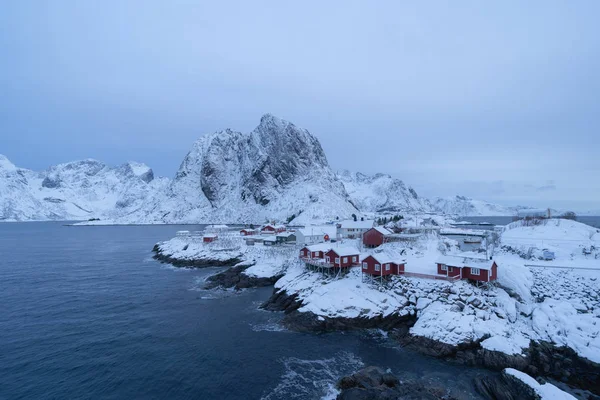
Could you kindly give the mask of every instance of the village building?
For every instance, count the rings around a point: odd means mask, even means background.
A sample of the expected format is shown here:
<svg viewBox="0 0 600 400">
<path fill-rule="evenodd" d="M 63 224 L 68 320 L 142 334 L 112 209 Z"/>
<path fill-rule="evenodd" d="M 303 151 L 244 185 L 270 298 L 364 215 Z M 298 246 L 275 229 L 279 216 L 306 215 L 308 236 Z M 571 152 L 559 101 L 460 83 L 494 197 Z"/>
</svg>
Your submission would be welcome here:
<svg viewBox="0 0 600 400">
<path fill-rule="evenodd" d="M 362 237 L 363 241 L 363 245 L 366 247 L 371 248 L 377 247 L 383 244 L 393 233 L 389 230 L 387 228 L 378 226 L 379 227 L 374 227 L 369 229 L 364 233 Z"/>
<path fill-rule="evenodd" d="M 373 255 L 368 255 L 361 260 L 361 271 L 363 275 L 363 281 L 366 274 L 371 278 L 379 277 L 381 279 L 387 278 L 391 275 L 399 275 L 404 274 L 406 261 L 391 257 L 384 254 L 377 254 Z"/>
<path fill-rule="evenodd" d="M 295 232 L 283 232 L 276 235 L 276 237 L 277 243 L 296 243 L 296 236 Z"/>
<path fill-rule="evenodd" d="M 271 236 L 267 236 L 263 237 L 263 245 L 266 246 L 270 246 L 278 244 L 276 236 L 272 235 Z"/>
<path fill-rule="evenodd" d="M 260 230 L 261 234 L 274 234 L 286 231 L 286 227 L 283 225 L 279 225 L 267 224 L 262 226 Z"/>
<path fill-rule="evenodd" d="M 348 238 L 350 239 L 359 238 L 368 230 L 374 227 L 374 220 L 346 220 L 338 223 L 337 226 L 337 232 L 341 238 Z"/>
<path fill-rule="evenodd" d="M 348 268 L 354 265 L 358 265 L 360 256 L 359 252 L 356 248 L 348 247 L 341 247 L 337 248 L 333 248 L 328 251 L 324 254 L 325 262 L 329 264 L 334 268 Z"/>
<path fill-rule="evenodd" d="M 256 235 L 260 233 L 260 230 L 256 229 L 249 229 L 245 228 L 241 230 L 240 231 L 240 235 L 245 236 L 249 236 Z"/>
<path fill-rule="evenodd" d="M 473 258 L 463 257 L 443 256 L 436 261 L 438 275 L 445 275 L 446 277 L 458 279 L 467 279 L 479 282 L 488 282 L 497 280 L 497 263 L 493 260 L 477 259 Z"/>
<path fill-rule="evenodd" d="M 329 243 L 321 243 L 302 247 L 300 250 L 300 259 L 323 259 L 326 252 L 330 250 L 333 246 Z"/>
<path fill-rule="evenodd" d="M 336 226 L 332 225 L 326 225 L 318 226 L 307 226 L 303 228 L 295 230 L 296 239 L 296 243 L 303 246 L 308 245 L 329 241 L 333 241 L 337 240 L 337 230 Z"/>
<path fill-rule="evenodd" d="M 217 240 L 218 238 L 219 237 L 215 234 L 205 234 L 202 239 L 203 243 L 211 243 Z"/>
</svg>

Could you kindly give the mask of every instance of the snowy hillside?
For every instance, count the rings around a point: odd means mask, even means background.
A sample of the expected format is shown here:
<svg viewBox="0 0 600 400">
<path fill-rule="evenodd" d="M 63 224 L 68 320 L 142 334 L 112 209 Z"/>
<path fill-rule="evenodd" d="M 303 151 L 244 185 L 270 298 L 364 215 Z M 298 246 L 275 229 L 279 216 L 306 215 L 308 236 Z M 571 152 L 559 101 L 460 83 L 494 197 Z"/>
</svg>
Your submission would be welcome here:
<svg viewBox="0 0 600 400">
<path fill-rule="evenodd" d="M 456 197 L 442 198 L 439 197 L 432 199 L 432 206 L 438 211 L 447 214 L 462 216 L 512 216 L 520 209 L 525 209 L 528 207 L 509 207 L 457 195 Z"/>
<path fill-rule="evenodd" d="M 344 185 L 353 204 L 362 211 L 371 212 L 429 212 L 434 210 L 428 200 L 419 196 L 413 188 L 406 186 L 402 180 L 393 178 L 389 175 L 383 174 L 377 174 L 370 176 L 359 173 L 353 173 L 345 170 L 337 175 Z"/>
<path fill-rule="evenodd" d="M 38 172 L 16 167 L 5 157 L 0 155 L 0 220 L 16 221 L 31 220 L 76 220 L 108 216 L 115 218 L 130 213 L 141 206 L 154 193 L 165 186 L 166 180 L 155 179 L 152 170 L 144 164 L 130 162 L 114 168 L 94 160 L 75 161 L 50 167 L 46 171 Z"/>
<path fill-rule="evenodd" d="M 331 170 L 319 141 L 307 131 L 267 113 L 262 117 L 259 126 L 249 134 L 226 130 L 203 136 L 194 145 L 183 161 L 175 177 L 165 192 L 160 194 L 138 211 L 117 221 L 122 223 L 133 222 L 238 222 L 257 223 L 264 222 L 266 218 L 285 220 L 295 215 L 295 223 L 330 219 L 336 217 L 345 218 L 357 211 L 350 202 L 343 185 Z"/>
</svg>

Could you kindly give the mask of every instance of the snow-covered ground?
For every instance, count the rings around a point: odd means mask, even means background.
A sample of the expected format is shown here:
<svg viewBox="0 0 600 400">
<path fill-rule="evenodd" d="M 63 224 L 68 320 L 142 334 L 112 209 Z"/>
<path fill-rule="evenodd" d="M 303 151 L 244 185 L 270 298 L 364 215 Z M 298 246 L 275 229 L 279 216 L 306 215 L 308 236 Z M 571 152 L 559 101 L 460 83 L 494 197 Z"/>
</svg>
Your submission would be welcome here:
<svg viewBox="0 0 600 400">
<path fill-rule="evenodd" d="M 503 372 L 518 379 L 528 386 L 532 388 L 541 400 L 573 400 L 577 398 L 561 390 L 555 386 L 549 383 L 540 384 L 532 377 L 520 371 L 511 368 L 507 368 Z"/>
<path fill-rule="evenodd" d="M 176 258 L 184 259 L 213 258 L 237 258 L 254 265 L 244 272 L 250 276 L 267 277 L 285 274 L 274 286 L 291 294 L 297 294 L 303 305 L 299 310 L 330 318 L 341 317 L 352 318 L 397 315 L 412 315 L 418 318 L 410 333 L 453 345 L 481 340 L 484 348 L 511 354 L 522 354 L 532 340 L 540 340 L 570 347 L 580 355 L 595 362 L 600 362 L 600 262 L 594 249 L 591 254 L 583 253 L 582 247 L 600 246 L 597 229 L 573 221 L 551 220 L 542 225 L 530 227 L 515 223 L 508 225 L 493 256 L 498 265 L 498 284 L 487 288 L 477 287 L 465 281 L 451 282 L 394 275 L 388 285 L 382 287 L 363 279 L 361 268 L 352 268 L 348 274 L 340 277 L 329 277 L 307 269 L 298 259 L 298 246 L 279 246 L 247 245 L 235 232 L 211 245 L 180 237 L 161 243 L 161 250 Z M 466 255 L 482 258 L 486 253 L 461 253 L 456 242 L 432 232 L 422 236 L 416 243 L 387 243 L 376 249 L 363 249 L 359 240 L 344 240 L 334 246 L 355 247 L 364 256 L 373 254 L 406 261 L 406 272 L 435 275 L 438 271 L 435 262 L 442 255 Z M 529 257 L 542 251 L 536 247 L 530 253 L 514 250 L 524 242 L 526 246 L 542 245 L 555 251 L 556 260 L 544 261 Z M 566 268 L 525 267 L 529 264 L 570 267 Z M 588 270 L 575 269 L 583 264 Z"/>
<path fill-rule="evenodd" d="M 285 276 L 276 283 L 276 288 L 298 294 L 304 305 L 299 311 L 309 311 L 324 317 L 369 317 L 413 314 L 418 318 L 410 333 L 454 345 L 483 339 L 482 347 L 511 354 L 521 354 L 531 340 L 542 340 L 570 347 L 582 356 L 600 363 L 600 262 L 582 254 L 579 250 L 582 243 L 574 240 L 579 237 L 588 246 L 597 239 L 595 229 L 572 221 L 549 221 L 546 225 L 533 228 L 512 226 L 505 232 L 507 239 L 512 240 L 529 230 L 528 240 L 539 240 L 543 237 L 571 237 L 575 239 L 562 244 L 555 260 L 546 264 L 559 264 L 575 267 L 586 261 L 586 265 L 597 270 L 546 269 L 524 267 L 532 261 L 524 259 L 517 254 L 502 250 L 497 251 L 494 257 L 499 266 L 499 286 L 488 289 L 478 288 L 464 281 L 454 283 L 405 277 L 394 277 L 389 285 L 383 288 L 362 281 L 360 268 L 356 268 L 343 278 L 323 278 L 320 274 L 305 270 L 300 264 L 290 268 Z M 414 245 L 388 243 L 380 248 L 389 253 L 400 255 L 407 260 L 406 271 L 432 274 L 436 269 L 434 262 L 442 253 L 459 254 L 450 241 L 430 235 Z"/>
</svg>

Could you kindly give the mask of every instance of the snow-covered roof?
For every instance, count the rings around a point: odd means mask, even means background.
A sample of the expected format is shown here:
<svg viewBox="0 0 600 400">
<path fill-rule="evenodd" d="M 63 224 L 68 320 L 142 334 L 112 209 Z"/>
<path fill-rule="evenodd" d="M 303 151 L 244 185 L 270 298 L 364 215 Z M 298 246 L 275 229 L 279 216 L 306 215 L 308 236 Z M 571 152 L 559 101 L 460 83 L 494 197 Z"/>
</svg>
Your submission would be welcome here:
<svg viewBox="0 0 600 400">
<path fill-rule="evenodd" d="M 368 229 L 373 227 L 374 225 L 374 221 L 372 220 L 363 220 L 365 221 L 357 220 L 358 221 L 350 220 L 344 220 L 346 221 L 342 221 L 339 223 L 342 229 Z"/>
<path fill-rule="evenodd" d="M 347 246 L 345 247 L 335 247 L 330 249 L 335 252 L 337 255 L 342 256 L 346 256 L 357 255 L 360 253 L 356 248 Z"/>
<path fill-rule="evenodd" d="M 217 235 L 215 234 L 206 234 L 202 237 L 207 238 L 217 238 Z"/>
<path fill-rule="evenodd" d="M 486 235 L 486 231 L 480 230 L 475 230 L 456 228 L 444 228 L 440 230 L 440 234 L 443 235 L 455 235 L 472 236 L 476 236 L 485 237 Z"/>
<path fill-rule="evenodd" d="M 308 246 L 305 246 L 308 250 L 312 252 L 321 251 L 327 251 L 331 249 L 332 248 L 332 244 L 330 243 L 320 243 L 312 245 Z"/>
<path fill-rule="evenodd" d="M 275 242 L 276 240 L 276 236 L 265 236 L 263 239 L 263 241 Z"/>
<path fill-rule="evenodd" d="M 283 232 L 276 235 L 278 237 L 288 237 L 294 235 L 294 232 L 289 232 L 290 231 L 286 232 Z"/>
<path fill-rule="evenodd" d="M 381 265 L 390 263 L 399 264 L 404 264 L 407 262 L 403 259 L 400 259 L 396 257 L 384 253 L 382 254 L 374 254 L 364 255 L 362 259 L 361 258 L 361 263 L 365 259 L 369 257 L 369 256 L 374 258 Z"/>
<path fill-rule="evenodd" d="M 298 230 L 302 235 L 307 236 L 322 236 L 327 235 L 331 237 L 331 238 L 335 238 L 337 234 L 337 229 L 335 226 L 327 225 L 325 226 L 307 226 Z"/>
<path fill-rule="evenodd" d="M 486 270 L 490 270 L 494 264 L 494 260 L 478 259 L 461 256 L 452 256 L 448 255 L 440 257 L 436 260 L 436 264 L 444 264 L 449 266 L 460 267 L 466 267 L 477 268 Z"/>
<path fill-rule="evenodd" d="M 389 235 L 393 233 L 393 232 L 386 228 L 382 226 L 379 226 L 372 228 L 376 230 L 379 232 L 384 235 Z"/>
</svg>

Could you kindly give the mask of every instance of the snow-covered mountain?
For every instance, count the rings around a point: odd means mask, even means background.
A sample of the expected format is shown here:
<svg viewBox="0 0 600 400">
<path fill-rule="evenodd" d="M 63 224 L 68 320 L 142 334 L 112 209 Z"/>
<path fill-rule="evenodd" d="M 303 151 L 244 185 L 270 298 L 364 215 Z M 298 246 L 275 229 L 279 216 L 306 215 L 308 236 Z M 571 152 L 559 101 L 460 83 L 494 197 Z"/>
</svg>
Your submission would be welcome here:
<svg viewBox="0 0 600 400">
<path fill-rule="evenodd" d="M 228 129 L 203 136 L 194 143 L 173 179 L 155 178 L 151 169 L 143 164 L 131 162 L 113 168 L 94 160 L 77 161 L 53 166 L 41 172 L 18 168 L 5 157 L 0 155 L 0 220 L 75 220 L 99 218 L 104 222 L 125 223 L 202 223 L 235 222 L 260 223 L 268 219 L 291 220 L 300 223 L 346 218 L 357 212 L 434 212 L 464 216 L 479 215 L 513 215 L 518 207 L 506 207 L 460 196 L 448 199 L 437 198 L 432 201 L 422 197 L 400 180 L 384 174 L 367 175 L 345 171 L 338 174 L 332 172 L 319 141 L 306 130 L 266 113 L 261 119 L 258 127 L 249 133 L 239 133 Z"/>
<path fill-rule="evenodd" d="M 166 190 L 133 214 L 121 218 L 119 222 L 263 222 L 266 218 L 285 220 L 294 217 L 297 223 L 309 221 L 348 217 L 358 210 L 350 203 L 343 185 L 331 170 L 324 152 L 318 140 L 306 130 L 266 113 L 257 128 L 248 134 L 229 130 L 221 131 L 201 137 L 194 145 L 183 161 L 175 177 Z"/>
<path fill-rule="evenodd" d="M 429 212 L 434 211 L 432 206 L 428 199 L 419 196 L 414 189 L 405 185 L 403 181 L 381 173 L 369 176 L 361 173 L 354 173 L 344 170 L 337 175 L 344 185 L 353 204 L 362 211 L 375 212 Z"/>
<path fill-rule="evenodd" d="M 509 207 L 480 200 L 476 200 L 468 197 L 456 195 L 455 197 L 441 198 L 440 197 L 432 199 L 432 205 L 438 212 L 461 216 L 512 216 L 519 210 L 529 208 L 519 206 L 513 207 Z"/>
<path fill-rule="evenodd" d="M 96 160 L 85 160 L 66 163 L 53 166 L 42 172 L 33 171 L 17 167 L 4 156 L 0 155 L 0 220 L 18 221 L 31 220 L 77 220 L 102 217 L 116 218 L 127 214 L 138 208 L 157 191 L 165 187 L 166 181 L 162 179 L 155 179 L 152 170 L 144 164 L 130 162 L 117 167 L 110 167 Z"/>
</svg>

